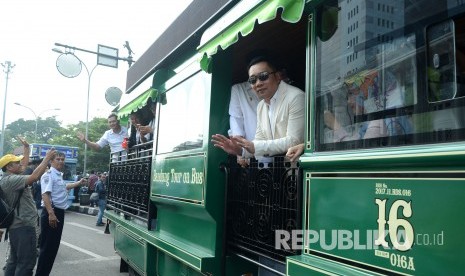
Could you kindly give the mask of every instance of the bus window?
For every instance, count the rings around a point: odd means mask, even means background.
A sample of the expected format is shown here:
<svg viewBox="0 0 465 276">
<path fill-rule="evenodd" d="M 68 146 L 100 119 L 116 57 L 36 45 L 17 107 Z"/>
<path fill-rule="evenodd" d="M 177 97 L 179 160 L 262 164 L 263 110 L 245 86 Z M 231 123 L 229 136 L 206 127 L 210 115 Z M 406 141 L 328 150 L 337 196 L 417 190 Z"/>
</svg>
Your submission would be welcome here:
<svg viewBox="0 0 465 276">
<path fill-rule="evenodd" d="M 205 104 L 205 94 L 208 88 L 208 74 L 202 71 L 193 76 L 174 87 L 166 92 L 166 99 L 167 103 L 160 108 L 158 144 L 157 153 L 165 153 L 200 148 L 202 147 L 203 139 Z"/>
<path fill-rule="evenodd" d="M 337 19 L 339 10 L 337 4 L 337 0 L 332 0 L 326 2 L 321 8 L 320 6 L 320 11 L 317 15 L 316 25 L 318 26 L 317 33 L 318 37 L 323 41 L 327 41 L 337 31 L 338 25 Z"/>
<path fill-rule="evenodd" d="M 438 101 L 447 100 L 455 98 L 457 92 L 456 81 L 455 53 L 454 30 L 454 23 L 451 19 L 428 28 L 427 33 L 428 48 L 427 61 L 427 71 L 429 94 L 429 101 L 433 102 Z"/>
<path fill-rule="evenodd" d="M 74 177 L 76 174 L 76 163 L 65 163 L 63 171 L 63 178 L 64 180 L 73 181 L 75 180 Z"/>
<path fill-rule="evenodd" d="M 315 88 L 316 98 L 316 151 L 324 151 L 380 147 L 457 141 L 465 138 L 462 107 L 465 103 L 465 78 L 461 76 L 465 71 L 465 57 L 463 53 L 465 43 L 463 18 L 447 19 L 448 14 L 458 14 L 463 7 L 444 0 L 431 3 L 425 0 L 417 1 L 339 1 L 329 2 L 335 6 L 322 5 L 316 12 L 316 18 L 327 16 L 329 10 L 333 10 L 332 16 L 337 22 L 331 22 L 330 27 L 336 24 L 337 28 L 330 28 L 323 23 L 319 26 L 330 29 L 318 31 L 315 42 L 316 48 Z M 331 35 L 321 35 L 331 31 Z"/>
</svg>

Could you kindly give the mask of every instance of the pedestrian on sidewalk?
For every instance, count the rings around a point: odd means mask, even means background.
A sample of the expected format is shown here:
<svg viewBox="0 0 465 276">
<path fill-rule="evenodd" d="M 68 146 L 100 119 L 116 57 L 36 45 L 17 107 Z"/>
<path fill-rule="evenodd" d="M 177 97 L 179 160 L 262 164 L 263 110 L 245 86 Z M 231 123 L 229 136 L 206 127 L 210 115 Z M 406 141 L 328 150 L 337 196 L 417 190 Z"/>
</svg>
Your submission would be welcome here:
<svg viewBox="0 0 465 276">
<path fill-rule="evenodd" d="M 95 191 L 99 194 L 98 205 L 99 210 L 97 218 L 96 226 L 102 226 L 106 225 L 102 222 L 103 215 L 106 205 L 106 188 L 105 186 L 107 174 L 101 173 L 95 187 Z"/>
<path fill-rule="evenodd" d="M 93 192 L 94 194 L 96 182 L 98 181 L 99 177 L 96 175 L 94 170 L 91 170 L 90 173 L 88 181 L 88 191 L 89 195 L 92 195 Z M 92 200 L 90 200 L 90 207 L 94 207 L 94 205 L 97 206 L 97 202 L 95 202 Z"/>
</svg>

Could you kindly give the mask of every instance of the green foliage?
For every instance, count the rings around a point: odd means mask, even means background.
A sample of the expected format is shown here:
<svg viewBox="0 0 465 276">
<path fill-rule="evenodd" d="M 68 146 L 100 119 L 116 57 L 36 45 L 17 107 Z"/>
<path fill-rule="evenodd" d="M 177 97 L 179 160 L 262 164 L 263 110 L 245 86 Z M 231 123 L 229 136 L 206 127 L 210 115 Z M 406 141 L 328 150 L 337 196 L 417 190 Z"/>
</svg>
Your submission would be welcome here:
<svg viewBox="0 0 465 276">
<path fill-rule="evenodd" d="M 4 150 L 3 151 L 5 155 L 10 153 L 13 154 L 14 147 L 14 143 L 16 142 L 15 136 L 12 136 L 11 132 L 9 129 L 5 128 L 4 148 Z"/>
<path fill-rule="evenodd" d="M 55 117 L 49 117 L 45 119 L 38 118 L 37 123 L 37 134 L 36 131 L 36 120 L 28 120 L 20 119 L 8 125 L 7 127 L 11 136 L 10 138 L 14 138 L 18 136 L 18 135 L 27 139 L 30 143 L 34 142 L 39 143 L 50 143 L 50 139 L 56 136 L 61 128 L 60 122 L 57 121 Z M 10 140 L 11 143 L 15 142 L 15 140 Z"/>
<path fill-rule="evenodd" d="M 77 170 L 81 172 L 83 168 L 84 152 L 84 144 L 77 137 L 78 132 L 85 133 L 85 122 L 81 122 L 63 127 L 61 126 L 61 122 L 57 121 L 55 117 L 49 117 L 44 119 L 39 118 L 37 122 L 37 136 L 34 140 L 35 133 L 36 121 L 20 119 L 9 124 L 5 129 L 5 133 L 4 154 L 13 153 L 16 148 L 20 148 L 22 144 L 15 138 L 18 136 L 24 137 L 30 143 L 34 142 L 59 145 L 79 147 L 78 167 Z M 110 149 L 107 147 L 99 151 L 94 151 L 89 148 L 87 152 L 87 170 L 108 171 L 109 157 Z M 107 118 L 94 118 L 88 125 L 88 139 L 91 141 L 98 141 L 105 131 L 108 130 Z"/>
<path fill-rule="evenodd" d="M 109 159 L 110 150 L 108 146 L 99 151 L 95 151 L 88 148 L 87 153 L 87 171 L 93 170 L 102 172 L 104 171 L 108 171 Z M 89 121 L 88 130 L 88 140 L 94 142 L 98 141 L 105 131 L 108 130 L 108 124 L 106 118 L 95 118 L 91 121 Z M 79 122 L 78 124 L 67 126 L 72 136 L 77 142 L 80 149 L 80 154 L 78 160 L 79 164 L 83 164 L 84 156 L 84 143 L 83 143 L 77 139 L 76 134 L 79 132 L 85 134 L 85 122 Z M 82 171 L 83 167 L 79 166 L 77 171 Z"/>
</svg>

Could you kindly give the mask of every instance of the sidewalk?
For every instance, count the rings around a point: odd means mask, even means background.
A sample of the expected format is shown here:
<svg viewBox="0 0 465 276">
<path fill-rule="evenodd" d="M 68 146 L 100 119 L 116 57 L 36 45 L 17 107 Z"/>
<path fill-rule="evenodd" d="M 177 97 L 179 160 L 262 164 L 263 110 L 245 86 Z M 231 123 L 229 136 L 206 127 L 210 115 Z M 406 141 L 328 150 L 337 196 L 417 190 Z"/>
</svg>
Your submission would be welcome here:
<svg viewBox="0 0 465 276">
<path fill-rule="evenodd" d="M 81 206 L 80 203 L 72 203 L 72 205 L 67 209 L 70 211 L 77 212 L 90 215 L 95 216 L 98 214 L 98 207 L 91 207 L 88 205 Z"/>
</svg>

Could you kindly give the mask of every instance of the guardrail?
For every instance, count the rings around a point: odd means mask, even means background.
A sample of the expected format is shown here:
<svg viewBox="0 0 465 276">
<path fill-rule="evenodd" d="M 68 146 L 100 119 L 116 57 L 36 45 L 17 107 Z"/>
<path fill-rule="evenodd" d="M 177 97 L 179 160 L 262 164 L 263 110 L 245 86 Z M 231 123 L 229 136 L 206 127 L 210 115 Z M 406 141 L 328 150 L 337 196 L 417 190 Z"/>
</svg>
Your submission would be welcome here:
<svg viewBox="0 0 465 276">
<path fill-rule="evenodd" d="M 113 158 L 110 163 L 108 187 L 107 188 L 107 207 L 128 216 L 137 218 L 147 222 L 149 210 L 150 178 L 152 158 L 152 142 L 138 145 L 131 148 L 127 151 L 121 152 L 113 155 Z"/>
<path fill-rule="evenodd" d="M 227 206 L 227 244 L 234 252 L 242 252 L 258 256 L 264 256 L 278 260 L 284 260 L 286 256 L 298 254 L 296 250 L 275 249 L 275 230 L 282 230 L 289 231 L 301 229 L 302 223 L 302 172 L 299 168 L 299 164 L 286 161 L 284 156 L 275 156 L 271 163 L 263 163 L 251 158 L 249 167 L 244 168 L 238 165 L 235 157 L 230 159 L 229 164 L 230 171 L 228 179 Z"/>
</svg>

